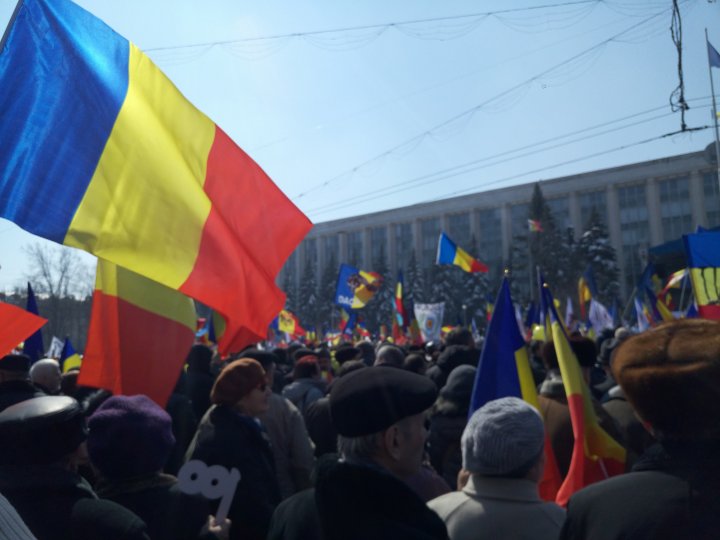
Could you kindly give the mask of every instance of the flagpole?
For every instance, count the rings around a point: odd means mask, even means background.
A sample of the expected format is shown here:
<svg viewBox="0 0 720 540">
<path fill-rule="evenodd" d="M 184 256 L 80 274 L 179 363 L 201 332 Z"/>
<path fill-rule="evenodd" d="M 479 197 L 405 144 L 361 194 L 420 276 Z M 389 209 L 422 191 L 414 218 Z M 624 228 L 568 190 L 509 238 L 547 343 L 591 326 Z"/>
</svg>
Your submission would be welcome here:
<svg viewBox="0 0 720 540">
<path fill-rule="evenodd" d="M 0 40 L 0 54 L 3 52 L 6 42 L 9 37 L 10 32 L 19 13 L 21 7 L 23 3 L 23 0 L 18 0 L 18 1 L 10 18 L 7 26 L 4 31 L 1 39 Z"/>
<path fill-rule="evenodd" d="M 625 315 L 630 306 L 634 299 L 637 291 L 637 287 L 636 285 L 633 289 L 628 301 L 620 316 L 621 320 L 621 324 L 626 318 Z"/>
<path fill-rule="evenodd" d="M 716 164 L 718 176 L 718 184 L 720 187 L 720 138 L 718 126 L 718 117 L 712 73 L 712 68 L 710 56 L 710 48 L 707 30 L 705 27 L 706 46 L 708 58 L 708 66 L 712 98 L 713 116 L 715 137 Z"/>
</svg>

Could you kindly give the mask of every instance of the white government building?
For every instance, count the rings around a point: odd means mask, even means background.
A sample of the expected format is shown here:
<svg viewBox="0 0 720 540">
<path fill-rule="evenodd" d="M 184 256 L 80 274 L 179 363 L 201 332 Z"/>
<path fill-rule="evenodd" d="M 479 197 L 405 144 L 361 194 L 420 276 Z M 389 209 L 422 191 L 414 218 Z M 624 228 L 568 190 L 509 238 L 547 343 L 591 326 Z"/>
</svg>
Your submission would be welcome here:
<svg viewBox="0 0 720 540">
<path fill-rule="evenodd" d="M 720 200 L 714 144 L 701 151 L 542 181 L 541 189 L 553 213 L 558 227 L 572 228 L 577 239 L 585 228 L 592 209 L 596 210 L 607 226 L 611 242 L 617 253 L 621 274 L 621 296 L 626 297 L 645 265 L 648 247 L 677 239 L 684 233 L 693 232 L 697 226 L 712 227 L 720 225 Z M 496 277 L 508 259 L 513 235 L 527 231 L 528 207 L 535 183 L 514 186 L 316 224 L 287 262 L 279 279 L 280 284 L 288 271 L 298 284 L 307 258 L 315 258 L 318 277 L 334 252 L 335 260 L 370 270 L 380 251 L 384 250 L 391 274 L 406 267 L 413 248 L 423 268 L 434 264 L 439 233 L 443 229 L 460 247 L 470 245 L 472 236 L 476 237 L 478 259 L 488 265 Z"/>
</svg>

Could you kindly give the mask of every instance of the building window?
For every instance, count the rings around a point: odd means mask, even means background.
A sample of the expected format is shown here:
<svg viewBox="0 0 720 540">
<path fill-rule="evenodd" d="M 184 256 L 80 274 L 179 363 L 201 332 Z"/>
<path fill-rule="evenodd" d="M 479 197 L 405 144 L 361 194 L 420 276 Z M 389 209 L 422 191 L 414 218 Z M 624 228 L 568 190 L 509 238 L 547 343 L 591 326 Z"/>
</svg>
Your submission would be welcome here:
<svg viewBox="0 0 720 540">
<path fill-rule="evenodd" d="M 381 258 L 384 258 L 387 264 L 387 234 L 386 227 L 376 227 L 371 230 L 370 246 L 371 250 L 371 259 L 373 264 Z"/>
<path fill-rule="evenodd" d="M 591 216 L 595 213 L 603 224 L 607 225 L 607 214 L 606 195 L 605 191 L 593 191 L 579 194 L 579 203 L 581 215 L 581 220 L 583 231 L 588 230 L 591 224 Z"/>
<path fill-rule="evenodd" d="M 501 267 L 503 258 L 502 249 L 502 236 L 501 213 L 499 208 L 488 209 L 480 210 L 478 215 L 480 232 L 478 242 L 477 251 L 477 255 L 480 260 L 489 266 L 491 270 Z M 527 217 L 525 217 L 525 223 L 527 223 Z"/>
<path fill-rule="evenodd" d="M 692 232 L 692 216 L 689 189 L 689 178 L 685 176 L 678 178 L 670 179 L 659 182 L 660 201 L 663 236 L 664 241 L 671 241 L 679 238 L 684 234 Z"/>
<path fill-rule="evenodd" d="M 642 255 L 647 248 L 649 240 L 648 213 L 644 184 L 621 187 L 618 190 L 618 198 L 620 210 L 620 222 L 622 251 L 625 273 L 625 282 L 627 290 L 632 290 L 644 267 L 645 262 Z"/>
<path fill-rule="evenodd" d="M 526 236 L 528 231 L 529 207 L 529 203 L 523 203 L 521 204 L 512 205 L 510 209 L 512 228 L 512 237 L 514 238 L 518 236 Z"/>
<path fill-rule="evenodd" d="M 414 248 L 413 233 L 412 223 L 401 223 L 394 225 L 395 243 L 395 255 L 397 267 L 406 270 L 411 257 L 412 252 Z"/>
<path fill-rule="evenodd" d="M 440 232 L 440 221 L 437 217 L 432 219 L 424 220 L 420 223 L 421 235 L 421 256 L 420 258 L 422 267 L 429 267 L 435 264 L 438 243 Z"/>
<path fill-rule="evenodd" d="M 450 238 L 459 246 L 468 251 L 475 249 L 471 246 L 472 240 L 472 235 L 470 221 L 470 216 L 467 212 L 460 214 L 453 214 L 448 217 L 448 230 L 446 231 Z"/>
<path fill-rule="evenodd" d="M 563 231 L 572 225 L 570 220 L 569 205 L 569 201 L 567 197 L 559 197 L 561 198 L 548 199 L 547 204 L 552 214 L 557 229 Z"/>
<path fill-rule="evenodd" d="M 363 261 L 363 235 L 362 231 L 347 232 L 347 263 L 356 267 L 361 265 Z"/>
<path fill-rule="evenodd" d="M 708 172 L 703 174 L 703 184 L 704 202 L 707 219 L 707 225 L 711 228 L 720 226 L 720 189 L 718 185 L 718 179 L 717 172 Z"/>
</svg>

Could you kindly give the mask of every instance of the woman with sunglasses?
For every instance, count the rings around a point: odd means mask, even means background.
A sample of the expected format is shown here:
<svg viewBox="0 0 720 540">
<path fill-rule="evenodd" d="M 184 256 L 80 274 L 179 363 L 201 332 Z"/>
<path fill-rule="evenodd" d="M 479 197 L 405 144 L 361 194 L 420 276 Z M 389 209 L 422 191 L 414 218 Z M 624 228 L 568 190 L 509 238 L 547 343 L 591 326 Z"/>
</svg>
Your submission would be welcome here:
<svg viewBox="0 0 720 540">
<path fill-rule="evenodd" d="M 186 456 L 188 460 L 200 460 L 209 466 L 216 465 L 238 469 L 241 475 L 228 516 L 231 521 L 230 539 L 265 539 L 272 512 L 281 500 L 280 491 L 277 483 L 273 458 L 267 435 L 256 416 L 268 410 L 270 391 L 264 370 L 257 361 L 249 358 L 241 358 L 230 363 L 220 373 L 212 389 L 210 397 L 213 404 L 202 419 Z"/>
</svg>

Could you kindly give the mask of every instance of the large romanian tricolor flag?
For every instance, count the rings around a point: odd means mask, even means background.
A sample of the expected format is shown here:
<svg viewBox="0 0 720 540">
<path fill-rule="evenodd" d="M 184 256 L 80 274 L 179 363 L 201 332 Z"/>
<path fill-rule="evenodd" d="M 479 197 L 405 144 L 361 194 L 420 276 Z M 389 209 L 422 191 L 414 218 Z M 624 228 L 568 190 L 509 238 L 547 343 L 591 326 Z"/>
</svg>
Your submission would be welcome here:
<svg viewBox="0 0 720 540">
<path fill-rule="evenodd" d="M 2 332 L 0 332 L 0 356 L 7 354 L 11 351 L 25 339 L 44 325 L 48 321 L 46 319 L 22 309 L 22 308 L 4 302 L 0 302 L 0 328 L 2 328 Z"/>
<path fill-rule="evenodd" d="M 78 382 L 83 385 L 107 389 L 117 395 L 145 394 L 164 407 L 178 379 L 185 359 L 195 339 L 196 313 L 192 300 L 181 293 L 111 263 L 98 259 L 95 290 L 86 347 Z"/>
<path fill-rule="evenodd" d="M 78 247 L 201 301 L 222 315 L 228 325 L 220 344 L 221 352 L 238 350 L 253 340 L 264 337 L 268 324 L 284 305 L 284 297 L 274 280 L 286 259 L 312 225 L 267 176 L 219 127 L 187 101 L 165 75 L 136 47 L 85 10 L 67 0 L 22 0 L 11 25 L 0 59 L 0 215 L 32 233 L 66 245 Z"/>
<path fill-rule="evenodd" d="M 720 232 L 702 232 L 683 236 L 687 261 L 694 293 L 700 317 L 710 319 L 720 319 Z"/>
<path fill-rule="evenodd" d="M 556 502 L 565 507 L 571 495 L 580 489 L 595 482 L 623 473 L 625 469 L 626 450 L 599 426 L 587 385 L 583 378 L 578 361 L 569 344 L 566 333 L 554 305 L 550 302 L 550 315 L 552 331 L 552 338 L 555 348 L 568 403 L 575 442 L 568 473 L 557 495 Z"/>
<path fill-rule="evenodd" d="M 539 410 L 538 398 L 529 362 L 526 345 L 517 323 L 508 280 L 504 277 L 488 328 L 478 367 L 470 405 L 469 415 L 489 401 L 510 396 L 522 398 Z M 546 437 L 545 447 L 546 459 L 545 473 L 540 486 L 540 493 L 544 500 L 554 500 L 561 483 L 561 477 L 549 439 Z"/>
<path fill-rule="evenodd" d="M 452 264 L 458 266 L 467 272 L 473 273 L 480 272 L 488 272 L 488 267 L 470 255 L 464 250 L 456 245 L 444 232 L 441 232 L 439 239 L 436 261 L 437 264 Z"/>
</svg>

